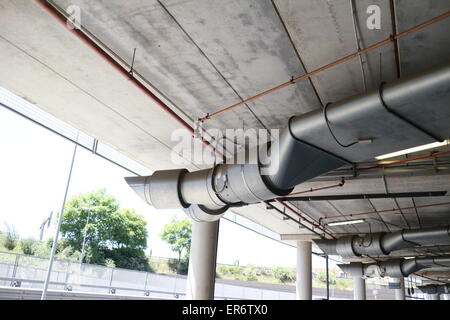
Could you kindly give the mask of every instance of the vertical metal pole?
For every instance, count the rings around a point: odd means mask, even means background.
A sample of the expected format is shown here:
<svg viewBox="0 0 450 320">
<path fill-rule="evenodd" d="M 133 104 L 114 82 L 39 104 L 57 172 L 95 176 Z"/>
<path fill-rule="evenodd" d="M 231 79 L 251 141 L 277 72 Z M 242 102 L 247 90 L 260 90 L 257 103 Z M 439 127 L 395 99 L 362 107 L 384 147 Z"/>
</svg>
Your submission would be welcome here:
<svg viewBox="0 0 450 320">
<path fill-rule="evenodd" d="M 17 270 L 19 257 L 21 256 L 17 255 L 16 254 L 14 266 L 12 277 L 13 278 L 15 278 Z"/>
<path fill-rule="evenodd" d="M 326 264 L 326 297 L 328 301 L 330 299 L 329 282 L 329 262 L 328 255 L 325 256 Z"/>
<path fill-rule="evenodd" d="M 111 275 L 109 285 L 110 293 L 113 293 L 111 292 L 113 280 L 114 274 L 114 269 L 115 268 L 111 267 Z"/>
<path fill-rule="evenodd" d="M 69 262 L 68 260 L 68 264 L 66 272 L 65 282 L 65 286 L 67 289 L 68 285 L 68 282 L 70 274 L 71 264 L 70 260 Z"/>
<path fill-rule="evenodd" d="M 21 257 L 17 254 L 16 253 L 14 265 L 13 269 L 12 278 L 13 279 L 16 277 L 17 270 L 19 262 L 19 257 Z M 15 283 L 15 282 L 16 281 L 12 280 L 10 284 L 10 286 L 16 286 Z"/>
<path fill-rule="evenodd" d="M 42 293 L 41 300 L 45 300 L 47 295 L 48 286 L 52 270 L 53 262 L 56 251 L 57 243 L 64 213 L 64 209 L 67 197 L 69 187 L 75 159 L 77 150 L 77 144 L 75 144 L 74 150 L 69 173 L 64 197 L 60 214 L 56 230 L 49 262 L 46 278 L 44 283 L 44 287 Z"/>
</svg>

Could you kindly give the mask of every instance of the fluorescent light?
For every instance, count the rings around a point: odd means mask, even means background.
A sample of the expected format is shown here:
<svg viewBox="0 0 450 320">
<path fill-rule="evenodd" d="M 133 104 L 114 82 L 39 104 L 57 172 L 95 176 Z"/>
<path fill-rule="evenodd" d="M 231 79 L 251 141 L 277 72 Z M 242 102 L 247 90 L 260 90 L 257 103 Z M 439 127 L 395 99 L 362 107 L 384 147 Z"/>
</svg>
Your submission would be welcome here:
<svg viewBox="0 0 450 320">
<path fill-rule="evenodd" d="M 377 160 L 381 160 L 402 155 L 416 152 L 420 151 L 439 147 L 443 146 L 448 145 L 450 144 L 450 140 L 448 139 L 442 142 L 436 142 L 411 148 L 383 155 L 382 155 L 375 157 Z"/>
<path fill-rule="evenodd" d="M 336 226 L 345 225 L 356 224 L 365 222 L 365 220 L 364 219 L 361 219 L 357 220 L 351 220 L 345 221 L 333 222 L 326 224 L 329 226 Z"/>
</svg>

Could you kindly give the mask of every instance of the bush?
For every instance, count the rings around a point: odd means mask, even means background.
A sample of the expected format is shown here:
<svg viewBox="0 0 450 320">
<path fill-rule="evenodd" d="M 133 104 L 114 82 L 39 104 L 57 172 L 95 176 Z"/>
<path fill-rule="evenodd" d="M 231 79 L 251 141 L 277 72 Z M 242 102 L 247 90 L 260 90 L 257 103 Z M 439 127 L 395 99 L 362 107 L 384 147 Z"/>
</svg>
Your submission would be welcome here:
<svg viewBox="0 0 450 320">
<path fill-rule="evenodd" d="M 173 272 L 177 274 L 186 275 L 188 274 L 189 258 L 186 257 L 179 260 L 177 259 L 169 259 L 168 263 L 169 269 Z"/>
<path fill-rule="evenodd" d="M 257 281 L 258 279 L 258 275 L 261 275 L 257 268 L 255 266 L 249 265 L 244 269 L 244 271 L 243 273 L 246 281 Z"/>
<path fill-rule="evenodd" d="M 140 249 L 126 248 L 116 248 L 112 250 L 99 250 L 100 252 L 96 253 L 97 257 L 100 253 L 103 258 L 101 260 L 101 264 L 105 264 L 105 260 L 109 259 L 113 260 L 115 264 L 118 268 L 130 269 L 149 272 L 153 271 L 151 267 L 145 254 L 144 250 Z"/>
<path fill-rule="evenodd" d="M 282 283 L 287 283 L 294 282 L 296 277 L 295 272 L 296 271 L 286 268 L 280 267 L 276 267 L 273 269 L 273 273 L 274 277 Z"/>
<path fill-rule="evenodd" d="M 7 224 L 6 225 L 6 232 L 3 245 L 8 250 L 13 250 L 16 248 L 18 239 L 19 237 L 14 227 Z"/>
<path fill-rule="evenodd" d="M 64 248 L 64 247 L 59 244 L 57 249 L 58 253 L 56 255 L 56 259 L 61 260 L 63 260 L 75 262 L 79 262 L 81 257 L 81 253 L 79 251 L 73 250 L 73 248 L 69 246 Z"/>
<path fill-rule="evenodd" d="M 34 255 L 39 244 L 39 242 L 31 238 L 27 238 L 29 239 L 21 239 L 19 242 L 19 246 L 24 255 Z"/>
<path fill-rule="evenodd" d="M 105 266 L 114 268 L 115 267 L 116 267 L 114 260 L 113 260 L 109 258 L 108 258 L 106 259 L 105 260 Z"/>
</svg>

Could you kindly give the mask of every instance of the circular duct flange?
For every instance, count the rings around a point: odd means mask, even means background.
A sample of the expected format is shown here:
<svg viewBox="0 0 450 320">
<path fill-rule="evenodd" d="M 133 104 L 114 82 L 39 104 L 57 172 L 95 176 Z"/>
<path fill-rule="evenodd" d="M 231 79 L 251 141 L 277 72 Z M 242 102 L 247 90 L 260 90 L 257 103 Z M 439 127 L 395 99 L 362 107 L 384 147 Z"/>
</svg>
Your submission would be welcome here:
<svg viewBox="0 0 450 320">
<path fill-rule="evenodd" d="M 222 207 L 224 208 L 216 209 L 210 209 L 202 205 L 191 204 L 188 208 L 183 209 L 184 212 L 193 220 L 199 222 L 212 222 L 220 219 L 229 207 L 227 206 Z"/>
</svg>

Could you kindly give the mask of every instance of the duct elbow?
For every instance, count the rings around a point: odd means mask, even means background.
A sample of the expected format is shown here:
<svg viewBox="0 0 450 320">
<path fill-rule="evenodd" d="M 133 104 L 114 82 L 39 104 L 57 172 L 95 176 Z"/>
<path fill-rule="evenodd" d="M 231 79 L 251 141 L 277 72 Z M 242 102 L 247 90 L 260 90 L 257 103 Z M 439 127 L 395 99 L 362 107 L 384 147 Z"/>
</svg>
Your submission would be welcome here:
<svg viewBox="0 0 450 320">
<path fill-rule="evenodd" d="M 194 221 L 216 221 L 231 206 L 257 203 L 290 193 L 291 189 L 282 192 L 274 191 L 266 184 L 261 173 L 259 164 L 221 164 L 212 168 L 193 172 L 189 172 L 185 169 L 180 169 L 156 171 L 152 176 L 144 177 L 129 177 L 125 179 L 131 188 L 148 204 L 153 206 L 157 209 L 173 209 L 182 208 Z"/>
</svg>

